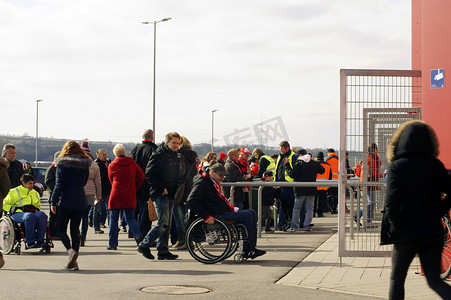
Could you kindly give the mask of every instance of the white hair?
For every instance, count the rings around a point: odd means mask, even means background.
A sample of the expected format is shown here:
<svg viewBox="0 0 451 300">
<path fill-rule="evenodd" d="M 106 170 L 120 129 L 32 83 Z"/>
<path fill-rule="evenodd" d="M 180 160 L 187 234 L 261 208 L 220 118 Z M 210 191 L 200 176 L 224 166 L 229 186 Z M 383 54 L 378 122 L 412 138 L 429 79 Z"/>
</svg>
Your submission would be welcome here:
<svg viewBox="0 0 451 300">
<path fill-rule="evenodd" d="M 125 155 L 125 149 L 123 145 L 121 144 L 116 144 L 114 148 L 113 147 L 113 152 L 116 157 L 119 157 L 121 155 Z"/>
</svg>

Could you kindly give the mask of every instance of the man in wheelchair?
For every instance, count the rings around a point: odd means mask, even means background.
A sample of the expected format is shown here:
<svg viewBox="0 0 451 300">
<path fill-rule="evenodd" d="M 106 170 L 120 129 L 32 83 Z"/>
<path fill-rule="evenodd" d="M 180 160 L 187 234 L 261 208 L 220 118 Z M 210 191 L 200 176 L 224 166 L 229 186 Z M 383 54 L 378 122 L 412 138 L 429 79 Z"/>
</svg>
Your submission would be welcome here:
<svg viewBox="0 0 451 300">
<path fill-rule="evenodd" d="M 217 215 L 227 221 L 233 220 L 237 223 L 245 226 L 248 232 L 248 240 L 244 245 L 244 249 L 243 258 L 249 258 L 253 259 L 266 253 L 267 252 L 256 248 L 257 236 L 257 217 L 255 211 L 251 209 L 243 210 L 239 210 L 233 206 L 229 200 L 224 196 L 221 190 L 220 183 L 224 180 L 225 172 L 224 165 L 217 163 L 208 168 L 207 172 L 202 172 L 195 177 L 192 190 L 188 198 L 188 208 L 203 219 L 208 224 L 213 224 L 215 220 L 213 215 Z"/>
<path fill-rule="evenodd" d="M 33 189 L 34 183 L 34 176 L 27 174 L 23 174 L 20 179 L 22 185 L 16 187 L 10 190 L 3 202 L 3 210 L 10 214 L 12 220 L 16 223 L 20 223 L 24 224 L 26 237 L 25 238 L 28 248 L 40 248 L 45 246 L 45 239 L 44 239 L 47 226 L 47 215 L 40 210 L 41 204 L 38 192 Z"/>
</svg>

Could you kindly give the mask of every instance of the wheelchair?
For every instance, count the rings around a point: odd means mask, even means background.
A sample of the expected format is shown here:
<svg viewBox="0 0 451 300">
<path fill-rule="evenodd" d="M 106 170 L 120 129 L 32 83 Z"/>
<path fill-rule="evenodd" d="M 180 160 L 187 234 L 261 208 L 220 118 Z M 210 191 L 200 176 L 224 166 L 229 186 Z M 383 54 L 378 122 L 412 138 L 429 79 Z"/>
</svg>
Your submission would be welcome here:
<svg viewBox="0 0 451 300">
<path fill-rule="evenodd" d="M 227 222 L 219 217 L 215 216 L 215 222 L 212 224 L 206 224 L 202 218 L 196 218 L 188 227 L 186 234 L 186 242 L 187 248 L 191 256 L 198 261 L 205 264 L 212 264 L 223 261 L 235 254 L 234 260 L 237 264 L 248 259 L 244 257 L 243 248 L 244 244 L 248 239 L 248 232 L 244 225 L 235 223 L 234 221 Z"/>
<path fill-rule="evenodd" d="M 25 250 L 29 249 L 25 240 L 25 228 L 24 224 L 20 223 L 15 223 L 8 214 L 7 214 L 0 218 L 0 251 L 4 254 L 8 254 L 14 250 L 15 255 L 20 255 L 22 250 L 22 240 L 25 246 Z M 45 245 L 40 248 L 33 248 L 35 249 L 39 249 L 39 252 L 49 253 L 54 246 L 51 238 L 49 228 L 47 224 L 46 232 L 44 238 Z"/>
</svg>

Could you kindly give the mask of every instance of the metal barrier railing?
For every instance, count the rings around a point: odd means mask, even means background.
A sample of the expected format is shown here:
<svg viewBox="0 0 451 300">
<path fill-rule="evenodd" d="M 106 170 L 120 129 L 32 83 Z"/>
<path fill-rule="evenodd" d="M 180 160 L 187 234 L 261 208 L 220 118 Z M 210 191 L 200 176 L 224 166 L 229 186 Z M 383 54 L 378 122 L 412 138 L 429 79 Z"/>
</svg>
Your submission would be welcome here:
<svg viewBox="0 0 451 300">
<path fill-rule="evenodd" d="M 361 216 L 363 222 L 367 222 L 367 217 L 366 213 L 361 213 L 360 209 L 368 203 L 361 199 L 366 199 L 367 187 L 383 187 L 386 182 L 361 182 L 356 179 L 348 179 L 345 188 L 349 190 L 350 213 L 346 214 L 345 210 L 346 204 L 346 197 L 339 197 L 339 220 L 338 224 L 339 240 L 339 257 L 345 256 L 346 228 L 346 221 L 350 229 L 349 233 L 350 239 L 353 239 L 355 234 L 359 232 L 361 228 L 357 222 L 356 226 L 352 225 L 352 220 L 356 214 L 358 215 L 357 220 Z M 261 181 L 247 182 L 224 182 L 220 185 L 224 187 L 231 187 L 231 196 L 235 187 L 253 187 L 258 188 L 257 210 L 258 222 L 257 233 L 258 231 L 258 237 L 261 237 L 262 229 L 262 191 L 264 187 L 324 187 L 339 187 L 340 190 L 339 180 L 319 180 L 315 182 L 265 182 Z M 355 190 L 358 189 L 357 197 L 355 197 Z M 349 220 L 346 219 L 348 214 Z M 337 195 L 341 195 L 340 191 Z M 233 204 L 233 196 L 231 200 Z M 274 218 L 275 224 L 276 222 L 276 218 Z"/>
<path fill-rule="evenodd" d="M 258 199 L 257 201 L 258 205 L 257 209 L 258 223 L 257 234 L 258 232 L 258 237 L 261 237 L 262 225 L 261 219 L 262 217 L 262 191 L 264 187 L 300 187 L 338 187 L 338 180 L 319 180 L 316 182 L 265 182 L 261 181 L 245 182 L 222 182 L 220 186 L 227 187 L 231 187 L 230 195 L 234 195 L 232 194 L 235 187 L 258 187 Z M 233 196 L 230 198 L 233 204 Z"/>
</svg>

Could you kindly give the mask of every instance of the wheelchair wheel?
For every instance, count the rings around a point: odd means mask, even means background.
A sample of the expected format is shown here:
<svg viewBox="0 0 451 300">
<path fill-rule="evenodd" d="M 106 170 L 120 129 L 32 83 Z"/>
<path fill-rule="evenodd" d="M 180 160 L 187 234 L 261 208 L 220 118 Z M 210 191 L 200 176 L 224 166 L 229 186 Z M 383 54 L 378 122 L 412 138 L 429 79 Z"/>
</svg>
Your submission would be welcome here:
<svg viewBox="0 0 451 300">
<path fill-rule="evenodd" d="M 0 219 L 0 250 L 3 254 L 7 254 L 11 252 L 13 249 L 15 242 L 15 231 L 14 224 L 10 217 L 9 216 L 5 216 L 1 218 Z"/>
<path fill-rule="evenodd" d="M 450 276 L 451 272 L 451 225 L 450 221 L 447 217 L 443 217 L 442 219 L 442 223 L 444 227 L 444 243 L 442 253 L 440 278 L 443 280 L 447 279 Z"/>
<path fill-rule="evenodd" d="M 230 232 L 231 232 L 232 244 L 231 248 L 228 254 L 226 255 L 225 259 L 229 258 L 230 257 L 235 253 L 239 246 L 240 242 L 240 233 L 237 228 L 236 226 L 232 225 L 233 226 L 229 226 Z"/>
<path fill-rule="evenodd" d="M 214 225 L 205 223 L 203 219 L 199 218 L 192 223 L 188 228 L 186 236 L 186 242 L 189 253 L 199 262 L 207 264 L 211 264 L 222 261 L 229 254 L 232 247 L 232 240 L 231 233 L 227 225 L 223 222 L 221 220 L 215 219 Z"/>
</svg>

